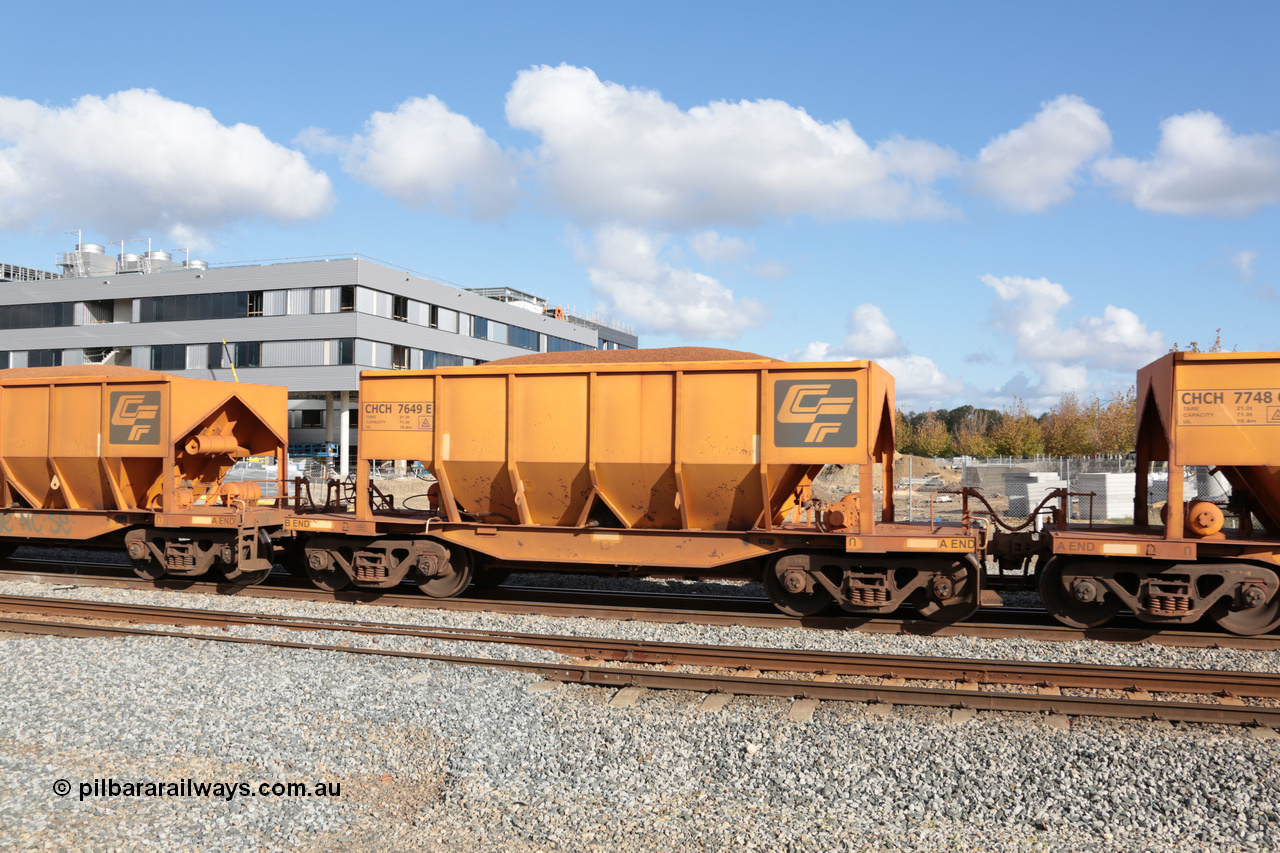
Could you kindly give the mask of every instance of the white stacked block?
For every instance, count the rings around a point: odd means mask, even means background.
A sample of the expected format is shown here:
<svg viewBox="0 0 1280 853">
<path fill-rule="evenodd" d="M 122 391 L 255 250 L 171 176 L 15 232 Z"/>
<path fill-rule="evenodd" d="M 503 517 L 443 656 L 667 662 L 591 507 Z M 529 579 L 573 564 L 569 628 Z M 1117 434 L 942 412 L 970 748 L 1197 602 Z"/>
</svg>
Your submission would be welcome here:
<svg viewBox="0 0 1280 853">
<path fill-rule="evenodd" d="M 1094 521 L 1103 521 L 1108 519 L 1129 518 L 1133 517 L 1136 482 L 1136 475 L 1132 473 L 1089 473 L 1079 475 L 1075 491 L 1083 494 L 1076 499 L 1080 518 L 1088 516 Z M 1096 494 L 1092 499 L 1092 514 L 1090 515 L 1090 498 L 1084 495 L 1091 492 Z"/>
<path fill-rule="evenodd" d="M 1054 472 L 1022 472 L 1004 474 L 1005 487 L 1009 497 L 1008 515 L 1018 517 L 1026 517 L 1052 490 L 1067 487 L 1067 481 L 1061 478 Z"/>
</svg>

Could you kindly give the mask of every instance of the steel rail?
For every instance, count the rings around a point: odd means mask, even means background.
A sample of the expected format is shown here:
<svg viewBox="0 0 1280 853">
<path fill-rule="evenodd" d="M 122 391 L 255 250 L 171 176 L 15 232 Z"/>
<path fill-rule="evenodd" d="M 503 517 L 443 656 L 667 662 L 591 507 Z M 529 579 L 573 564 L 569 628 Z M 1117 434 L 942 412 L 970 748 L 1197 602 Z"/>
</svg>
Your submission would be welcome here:
<svg viewBox="0 0 1280 853">
<path fill-rule="evenodd" d="M 434 599 L 423 595 L 374 590 L 346 590 L 332 593 L 314 587 L 236 586 L 229 583 L 165 578 L 155 581 L 129 577 L 14 571 L 0 571 L 0 581 L 11 581 L 186 592 L 215 595 L 239 595 L 258 598 L 366 604 L 395 607 L 572 618 L 769 628 L 789 627 L 912 636 L 969 637 L 983 639 L 1028 639 L 1054 642 L 1092 640 L 1116 644 L 1150 643 L 1182 648 L 1226 648 L 1244 650 L 1280 650 L 1280 635 L 1265 635 L 1252 637 L 1159 628 L 1109 628 L 1077 629 L 1055 625 L 1009 625 L 975 622 L 947 624 L 922 620 L 876 619 L 851 617 L 793 617 L 778 613 L 740 613 L 721 611 L 648 608 L 624 605 L 582 604 L 471 598 Z"/>
<path fill-rule="evenodd" d="M 1083 664 L 967 659 L 641 641 L 432 626 L 416 626 L 350 620 L 219 611 L 36 597 L 0 595 L 0 612 L 173 625 L 276 627 L 302 631 L 339 631 L 375 635 L 406 636 L 435 641 L 493 643 L 538 648 L 576 657 L 638 663 L 714 667 L 982 684 L 1023 685 L 1280 698 L 1280 674 L 1177 668 L 1131 668 Z"/>
<path fill-rule="evenodd" d="M 201 641 L 419 660 L 458 665 L 482 666 L 538 674 L 557 681 L 597 686 L 626 686 L 745 695 L 996 711 L 1034 712 L 1075 716 L 1165 720 L 1181 722 L 1280 726 L 1280 708 L 1159 701 L 1148 699 L 1119 699 L 976 691 L 935 688 L 826 682 L 719 674 L 667 672 L 621 667 L 604 667 L 568 662 L 538 662 L 503 660 L 395 650 L 366 648 L 266 639 L 86 625 L 0 618 L 0 632 L 68 637 L 136 637 Z"/>
</svg>

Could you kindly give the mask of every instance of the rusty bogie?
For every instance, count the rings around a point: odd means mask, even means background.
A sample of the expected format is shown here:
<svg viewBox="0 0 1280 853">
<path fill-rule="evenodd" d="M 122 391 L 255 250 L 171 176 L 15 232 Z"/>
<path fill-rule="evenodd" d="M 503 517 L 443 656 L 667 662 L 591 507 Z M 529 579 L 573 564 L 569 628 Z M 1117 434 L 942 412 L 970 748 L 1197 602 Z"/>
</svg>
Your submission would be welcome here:
<svg viewBox="0 0 1280 853">
<path fill-rule="evenodd" d="M 786 553 L 772 560 L 766 570 L 766 586 L 776 607 L 793 615 L 811 615 L 832 601 L 848 612 L 864 615 L 891 613 L 904 604 L 912 603 L 921 615 L 936 621 L 954 621 L 968 617 L 979 606 L 980 574 L 976 561 L 968 555 L 949 557 L 913 557 L 894 554 L 866 555 L 813 551 Z"/>
<path fill-rule="evenodd" d="M 272 569 L 274 548 L 268 533 L 259 526 L 230 530 L 133 528 L 124 535 L 126 552 L 136 573 L 145 578 L 156 579 L 166 576 L 179 577 L 202 577 L 218 564 L 227 580 L 241 584 L 261 582 Z"/>
<path fill-rule="evenodd" d="M 379 538 L 359 539 L 343 536 L 320 536 L 309 539 L 304 546 L 308 573 L 317 584 L 327 589 L 339 589 L 351 584 L 365 588 L 383 589 L 396 586 L 412 573 L 419 585 L 434 579 L 454 576 L 459 557 L 451 557 L 453 552 L 470 553 L 456 545 L 447 546 L 434 540 L 423 538 Z M 466 578 L 469 583 L 471 575 L 469 559 Z"/>
<path fill-rule="evenodd" d="M 1083 613 L 1109 617 L 1122 607 L 1130 610 L 1142 621 L 1161 624 L 1188 624 L 1210 614 L 1231 631 L 1231 623 L 1243 626 L 1255 622 L 1247 615 L 1253 610 L 1263 615 L 1280 601 L 1280 578 L 1272 568 L 1247 563 L 1202 561 L 1191 563 L 1156 562 L 1137 559 L 1077 559 L 1056 557 L 1048 564 L 1041 586 L 1044 604 L 1057 619 L 1075 627 L 1090 627 L 1106 622 L 1082 617 Z M 1256 624 L 1267 625 L 1271 620 L 1262 615 Z"/>
</svg>

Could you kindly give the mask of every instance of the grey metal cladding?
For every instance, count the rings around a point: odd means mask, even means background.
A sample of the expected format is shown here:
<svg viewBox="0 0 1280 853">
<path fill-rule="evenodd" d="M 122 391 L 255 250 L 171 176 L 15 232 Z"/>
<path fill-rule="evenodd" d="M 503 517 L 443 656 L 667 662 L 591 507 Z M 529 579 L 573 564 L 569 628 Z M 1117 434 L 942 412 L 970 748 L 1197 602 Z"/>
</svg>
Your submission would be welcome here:
<svg viewBox="0 0 1280 853">
<path fill-rule="evenodd" d="M 263 304 L 262 311 L 264 316 L 274 316 L 285 315 L 287 312 L 289 291 L 285 290 L 272 290 L 263 292 Z"/>
<path fill-rule="evenodd" d="M 286 313 L 290 315 L 296 315 L 312 313 L 312 288 L 297 288 L 287 291 L 287 308 Z"/>
<path fill-rule="evenodd" d="M 430 306 L 426 303 L 415 300 L 410 300 L 408 306 L 408 323 L 421 326 L 429 326 L 430 320 Z"/>
<path fill-rule="evenodd" d="M 286 386 L 292 392 L 358 391 L 358 374 L 361 369 L 371 369 L 366 365 L 345 365 L 339 366 L 236 368 L 240 382 Z M 175 374 L 197 378 L 233 381 L 231 368 L 198 370 L 170 371 Z"/>
<path fill-rule="evenodd" d="M 357 338 L 355 342 L 355 349 L 354 360 L 359 365 L 374 365 L 374 346 L 373 341 Z"/>
<path fill-rule="evenodd" d="M 310 313 L 315 314 L 321 314 L 334 313 L 340 311 L 340 287 L 318 287 L 312 289 Z"/>
<path fill-rule="evenodd" d="M 273 341 L 263 342 L 261 350 L 261 367 L 286 367 L 323 365 L 325 344 L 324 340 L 303 340 L 301 341 Z"/>
<path fill-rule="evenodd" d="M 208 348 L 207 344 L 190 344 L 187 348 L 186 359 L 185 363 L 188 370 L 202 370 L 208 368 Z"/>
</svg>

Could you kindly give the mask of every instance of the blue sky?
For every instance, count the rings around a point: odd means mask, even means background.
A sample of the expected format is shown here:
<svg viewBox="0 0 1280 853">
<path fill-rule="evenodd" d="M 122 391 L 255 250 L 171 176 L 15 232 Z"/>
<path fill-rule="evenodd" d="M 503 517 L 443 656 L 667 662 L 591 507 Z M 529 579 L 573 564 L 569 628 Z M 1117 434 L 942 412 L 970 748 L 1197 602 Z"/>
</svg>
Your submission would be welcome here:
<svg viewBox="0 0 1280 853">
<path fill-rule="evenodd" d="M 75 3 L 6 11 L 6 32 L 26 46 L 0 69 L 0 261 L 50 270 L 81 228 L 87 243 L 153 237 L 153 246 L 216 262 L 361 253 L 468 287 L 512 286 L 633 325 L 646 345 L 713 344 L 789 359 L 876 358 L 896 373 L 901 406 L 1007 405 L 1016 394 L 1039 410 L 1068 390 L 1102 394 L 1131 385 L 1133 370 L 1177 344 L 1211 342 L 1218 327 L 1227 348 L 1279 351 L 1277 236 L 1280 232 L 1280 4 L 1078 3 L 1064 4 L 646 3 L 286 5 L 229 3 L 197 10 L 147 2 L 114 9 Z"/>
</svg>

